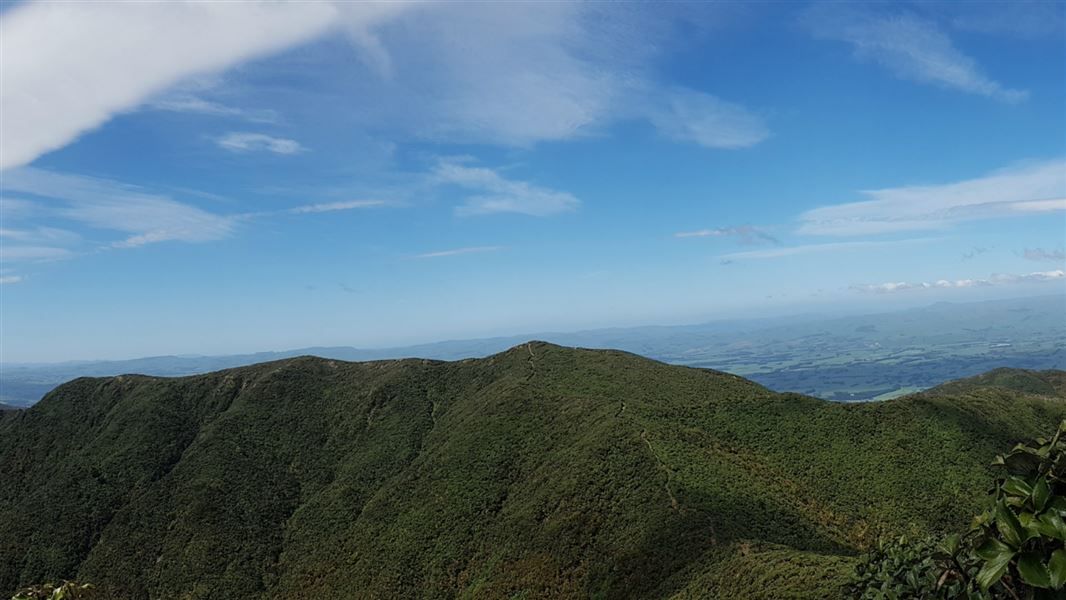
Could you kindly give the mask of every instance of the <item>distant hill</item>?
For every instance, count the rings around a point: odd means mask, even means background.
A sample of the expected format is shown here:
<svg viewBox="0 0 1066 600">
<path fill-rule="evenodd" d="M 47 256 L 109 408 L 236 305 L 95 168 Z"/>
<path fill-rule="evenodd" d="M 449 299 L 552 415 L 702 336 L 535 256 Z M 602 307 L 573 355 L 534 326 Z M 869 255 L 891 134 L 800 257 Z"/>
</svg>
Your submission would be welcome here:
<svg viewBox="0 0 1066 600">
<path fill-rule="evenodd" d="M 1057 370 L 1034 371 L 1022 369 L 998 368 L 983 374 L 943 384 L 932 389 L 933 393 L 955 393 L 982 390 L 989 387 L 998 387 L 1015 391 L 1050 396 L 1066 396 L 1066 372 Z"/>
<path fill-rule="evenodd" d="M 19 407 L 14 406 L 1 403 L 0 404 L 0 411 L 17 410 L 21 407 Z"/>
<path fill-rule="evenodd" d="M 777 391 L 795 391 L 831 400 L 848 401 L 890 398 L 1001 367 L 1033 369 L 1066 369 L 1066 295 L 963 303 L 938 303 L 926 307 L 879 314 L 840 316 L 812 315 L 766 319 L 721 321 L 692 325 L 600 329 L 567 333 L 541 333 L 482 339 L 449 341 L 397 348 L 312 347 L 286 351 L 223 356 L 161 356 L 118 361 L 90 361 L 43 364 L 4 364 L 0 372 L 0 403 L 29 406 L 59 384 L 83 376 L 110 376 L 129 373 L 165 376 L 182 376 L 306 355 L 353 361 L 417 357 L 448 360 L 489 356 L 534 337 L 567 346 L 622 349 L 669 363 L 717 369 L 747 377 Z"/>
<path fill-rule="evenodd" d="M 1047 433 L 1066 415 L 1066 397 L 1013 389 L 1030 374 L 1002 370 L 985 386 L 980 379 L 880 403 L 846 404 L 775 392 L 732 374 L 658 363 L 626 352 L 572 349 L 534 341 L 483 359 L 443 362 L 419 359 L 357 363 L 302 357 L 177 379 L 137 376 L 83 378 L 59 387 L 30 410 L 0 413 L 0 594 L 29 583 L 66 577 L 113 586 L 130 598 L 692 598 L 837 598 L 859 551 L 882 535 L 963 529 L 985 498 L 991 457 L 1016 441 Z M 1065 373 L 1039 375 L 1038 379 L 1060 381 Z"/>
</svg>

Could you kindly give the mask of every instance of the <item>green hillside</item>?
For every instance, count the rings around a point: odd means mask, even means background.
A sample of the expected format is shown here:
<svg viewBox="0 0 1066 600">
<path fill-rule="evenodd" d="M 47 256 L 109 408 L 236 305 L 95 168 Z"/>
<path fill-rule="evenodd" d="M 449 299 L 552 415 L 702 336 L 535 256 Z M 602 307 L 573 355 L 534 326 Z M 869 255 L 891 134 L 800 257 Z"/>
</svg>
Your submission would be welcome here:
<svg viewBox="0 0 1066 600">
<path fill-rule="evenodd" d="M 1013 386 L 1010 374 L 876 404 L 836 404 L 794 394 L 778 394 L 731 374 L 667 365 L 622 352 L 572 349 L 534 342 L 485 359 L 448 362 L 414 360 L 350 363 L 305 357 L 176 379 L 130 376 L 76 380 L 59 388 L 30 410 L 0 413 L 0 592 L 59 577 L 108 585 L 133 598 L 836 598 L 858 552 L 884 534 L 963 529 L 983 502 L 991 457 L 1019 440 L 1049 432 L 1066 414 L 1061 373 L 1049 373 L 1052 389 Z"/>
</svg>

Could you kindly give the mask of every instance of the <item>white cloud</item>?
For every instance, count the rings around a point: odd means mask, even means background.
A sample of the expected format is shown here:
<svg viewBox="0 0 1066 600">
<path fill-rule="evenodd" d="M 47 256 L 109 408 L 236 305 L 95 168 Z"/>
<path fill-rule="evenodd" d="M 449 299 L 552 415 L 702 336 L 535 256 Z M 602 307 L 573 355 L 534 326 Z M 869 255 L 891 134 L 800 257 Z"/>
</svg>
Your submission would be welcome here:
<svg viewBox="0 0 1066 600">
<path fill-rule="evenodd" d="M 674 233 L 674 236 L 678 238 L 730 237 L 732 236 L 739 237 L 743 242 L 748 243 L 759 241 L 765 241 L 773 243 L 780 243 L 777 239 L 763 231 L 751 225 L 744 225 L 740 226 L 726 227 Z"/>
<path fill-rule="evenodd" d="M 299 153 L 308 150 L 298 142 L 292 139 L 280 138 L 260 133 L 231 132 L 215 139 L 216 144 L 223 148 L 232 152 L 246 152 L 263 151 L 286 155 Z"/>
<path fill-rule="evenodd" d="M 149 102 L 146 107 L 157 110 L 184 113 L 189 113 L 220 117 L 233 117 L 256 123 L 276 123 L 279 119 L 277 112 L 270 109 L 246 109 L 226 105 L 189 94 L 177 94 L 158 98 Z"/>
<path fill-rule="evenodd" d="M 910 13 L 880 14 L 837 3 L 815 5 L 804 17 L 804 22 L 816 37 L 851 43 L 857 59 L 875 62 L 885 67 L 901 78 L 985 96 L 1006 102 L 1020 102 L 1028 96 L 1028 91 L 1010 89 L 986 76 L 974 60 L 957 49 L 950 38 L 937 27 L 936 23 Z"/>
<path fill-rule="evenodd" d="M 15 284 L 23 281 L 23 277 L 18 275 L 4 275 L 0 277 L 0 285 Z"/>
<path fill-rule="evenodd" d="M 947 280 L 943 279 L 931 282 L 889 282 L 878 284 L 868 284 L 851 286 L 854 290 L 863 292 L 876 293 L 887 293 L 916 290 L 978 287 L 1062 280 L 1066 275 L 1063 270 L 1055 270 L 1051 271 L 1035 272 L 1023 274 L 995 274 L 985 279 L 967 279 Z"/>
<path fill-rule="evenodd" d="M 431 252 L 415 255 L 414 258 L 435 258 L 477 253 L 494 252 L 502 249 L 502 246 L 482 246 L 478 247 L 469 247 Z"/>
<path fill-rule="evenodd" d="M 438 165 L 433 174 L 434 182 L 441 184 L 451 184 L 474 191 L 475 195 L 466 198 L 465 203 L 456 209 L 458 215 L 478 215 L 507 212 L 512 212 L 535 216 L 546 216 L 574 210 L 580 205 L 580 201 L 571 194 L 540 187 L 527 182 L 508 180 L 489 168 L 464 166 L 453 162 L 445 162 Z"/>
<path fill-rule="evenodd" d="M 605 10 L 591 2 L 425 3 L 404 14 L 402 19 L 372 29 L 359 22 L 349 28 L 349 37 L 369 71 L 351 82 L 368 128 L 385 128 L 411 137 L 441 141 L 528 146 L 544 141 L 568 140 L 596 134 L 609 123 L 624 120 L 648 120 L 667 138 L 714 148 L 745 148 L 770 135 L 761 117 L 738 105 L 702 92 L 662 86 L 651 73 L 656 54 L 669 44 L 669 10 L 630 6 Z M 714 21 L 714 15 L 704 14 L 701 19 Z"/>
<path fill-rule="evenodd" d="M 484 142 L 523 146 L 546 140 L 570 139 L 582 135 L 611 112 L 627 84 L 616 70 L 582 51 L 593 44 L 610 42 L 591 28 L 582 4 L 564 3 L 426 3 L 407 13 L 402 21 L 374 32 L 358 21 L 348 29 L 371 73 L 355 82 L 355 98 L 371 126 L 383 124 L 417 137 L 454 142 Z"/>
<path fill-rule="evenodd" d="M 298 206 L 287 210 L 286 212 L 297 214 L 315 213 L 339 211 L 384 206 L 386 202 L 378 200 L 352 200 L 324 203 L 320 203 Z"/>
<path fill-rule="evenodd" d="M 0 169 L 27 164 L 40 155 L 68 144 L 80 135 L 103 124 L 118 112 L 131 109 L 186 78 L 217 72 L 254 58 L 270 54 L 316 37 L 340 22 L 339 8 L 332 3 L 222 2 L 138 3 L 29 2 L 5 11 L 0 19 L 3 81 L 0 152 Z M 408 3 L 363 3 L 345 7 L 345 21 L 369 26 L 408 8 Z"/>
<path fill-rule="evenodd" d="M 59 201 L 37 208 L 51 217 L 75 222 L 92 228 L 126 233 L 130 236 L 113 244 L 117 247 L 132 247 L 154 242 L 173 240 L 200 242 L 224 238 L 232 232 L 233 220 L 137 187 L 110 180 L 55 172 L 31 167 L 24 167 L 4 172 L 5 189 Z"/>
<path fill-rule="evenodd" d="M 684 89 L 674 89 L 665 93 L 649 108 L 648 119 L 665 136 L 678 141 L 688 141 L 710 148 L 732 149 L 750 147 L 766 139 L 771 133 L 762 118 L 740 105 L 725 101 L 708 94 Z"/>
<path fill-rule="evenodd" d="M 63 3 L 29 2 L 6 11 L 0 19 L 4 81 L 0 169 L 28 164 L 43 153 L 65 146 L 120 113 L 141 107 L 271 122 L 278 116 L 271 110 L 239 108 L 215 102 L 188 91 L 188 81 L 207 78 L 246 61 L 272 54 L 338 29 L 345 30 L 369 71 L 346 80 L 344 89 L 358 103 L 364 128 L 412 138 L 525 146 L 548 140 L 566 140 L 597 133 L 604 124 L 625 119 L 649 119 L 667 137 L 715 148 L 736 148 L 752 145 L 768 135 L 760 118 L 738 105 L 696 91 L 664 91 L 651 75 L 655 55 L 668 43 L 670 15 L 638 7 L 610 11 L 585 3 L 289 3 L 267 2 L 213 3 Z M 294 142 L 234 138 L 225 147 L 244 150 L 246 145 L 283 153 L 298 151 Z"/>
<path fill-rule="evenodd" d="M 768 259 L 815 253 L 834 252 L 915 244 L 936 241 L 937 238 L 915 238 L 909 239 L 882 241 L 864 241 L 824 243 L 800 245 L 725 254 L 719 257 L 724 260 L 729 261 L 748 259 Z"/>
<path fill-rule="evenodd" d="M 1056 159 L 996 171 L 983 177 L 948 184 L 908 186 L 862 192 L 869 200 L 816 208 L 802 214 L 797 232 L 803 234 L 847 236 L 918 230 L 941 229 L 963 220 L 999 217 L 1066 210 L 1066 200 L 1060 198 L 1066 189 L 1066 160 Z"/>
</svg>

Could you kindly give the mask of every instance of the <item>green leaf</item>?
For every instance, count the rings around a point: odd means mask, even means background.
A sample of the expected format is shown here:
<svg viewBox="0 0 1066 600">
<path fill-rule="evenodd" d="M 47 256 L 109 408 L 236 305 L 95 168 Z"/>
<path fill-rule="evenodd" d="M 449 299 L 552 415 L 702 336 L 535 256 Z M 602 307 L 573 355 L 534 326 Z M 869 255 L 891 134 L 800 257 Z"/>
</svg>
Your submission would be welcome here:
<svg viewBox="0 0 1066 600">
<path fill-rule="evenodd" d="M 1051 490 L 1045 477 L 1040 477 L 1032 488 L 1032 500 L 1035 511 L 1038 512 L 1042 511 L 1051 497 Z"/>
<path fill-rule="evenodd" d="M 1019 477 L 1013 476 L 1007 479 L 1002 486 L 1002 489 L 1007 493 L 1016 496 L 1027 498 L 1031 495 L 1033 488 L 1025 481 Z"/>
<path fill-rule="evenodd" d="M 937 550 L 948 557 L 953 557 L 956 553 L 958 549 L 960 541 L 960 536 L 957 534 L 952 534 L 943 539 L 937 546 Z"/>
<path fill-rule="evenodd" d="M 1060 515 L 1055 512 L 1047 512 L 1039 516 L 1039 521 L 1040 525 L 1039 530 L 1042 535 L 1062 541 L 1066 541 L 1066 523 Z"/>
<path fill-rule="evenodd" d="M 1034 587 L 1041 588 L 1047 588 L 1051 587 L 1051 581 L 1048 567 L 1043 563 L 1041 554 L 1034 552 L 1028 552 L 1019 556 L 1017 563 L 1018 571 L 1023 581 Z"/>
<path fill-rule="evenodd" d="M 1008 549 L 1008 551 L 999 553 L 992 556 L 992 558 L 988 559 L 978 572 L 975 578 L 982 589 L 986 590 L 999 581 L 1007 570 L 1014 553 Z"/>
<path fill-rule="evenodd" d="M 1008 562 L 1015 552 L 1007 545 L 995 538 L 988 538 L 981 546 L 977 548 L 975 552 L 978 557 L 985 561 L 992 561 L 999 557 L 1007 556 Z"/>
<path fill-rule="evenodd" d="M 1053 552 L 1048 563 L 1048 567 L 1052 588 L 1057 590 L 1062 588 L 1066 583 L 1066 550 L 1060 549 Z"/>
<path fill-rule="evenodd" d="M 996 506 L 995 513 L 996 526 L 1004 541 L 1012 547 L 1017 548 L 1021 546 L 1027 536 L 1013 512 L 1008 507 L 1005 502 L 1001 500 Z"/>
</svg>

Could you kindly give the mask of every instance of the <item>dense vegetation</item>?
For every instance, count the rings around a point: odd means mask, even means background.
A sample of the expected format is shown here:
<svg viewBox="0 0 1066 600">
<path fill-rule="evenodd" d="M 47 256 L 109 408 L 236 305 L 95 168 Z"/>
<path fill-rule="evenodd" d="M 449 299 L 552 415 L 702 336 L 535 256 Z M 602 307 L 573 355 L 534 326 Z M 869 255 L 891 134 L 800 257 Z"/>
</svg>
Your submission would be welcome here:
<svg viewBox="0 0 1066 600">
<path fill-rule="evenodd" d="M 359 597 L 840 598 L 861 553 L 887 538 L 964 531 L 985 507 L 992 457 L 1019 441 L 1047 434 L 1066 414 L 1059 372 L 1026 372 L 1051 388 L 1021 389 L 1013 377 L 974 381 L 882 403 L 843 405 L 794 394 L 778 394 L 734 375 L 662 364 L 622 352 L 577 350 L 533 342 L 485 359 L 449 363 L 417 360 L 350 363 L 303 357 L 176 380 L 137 376 L 77 380 L 60 387 L 30 410 L 0 413 L 0 593 L 38 582 L 71 579 L 105 585 L 133 598 L 296 598 Z"/>
<path fill-rule="evenodd" d="M 1050 440 L 1041 436 L 1032 444 L 1019 443 L 1006 454 L 996 456 L 992 464 L 1002 470 L 992 489 L 988 508 L 976 517 L 967 533 L 947 535 L 937 543 L 927 540 L 882 542 L 858 564 L 848 592 L 861 600 L 901 599 L 989 600 L 993 599 L 1034 600 L 1066 597 L 1066 421 L 1062 421 Z M 975 381 L 1006 381 L 1025 385 L 1032 379 L 1024 373 L 1013 374 L 1002 372 Z"/>
</svg>

